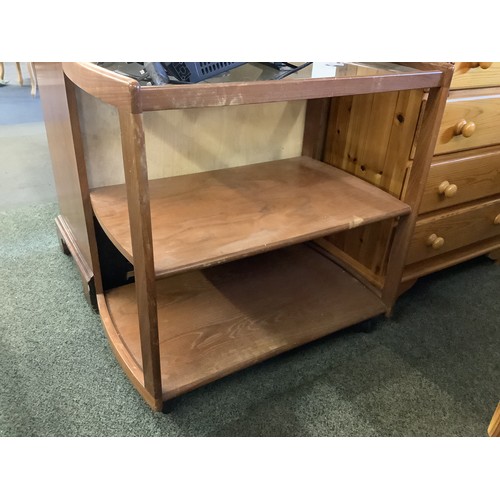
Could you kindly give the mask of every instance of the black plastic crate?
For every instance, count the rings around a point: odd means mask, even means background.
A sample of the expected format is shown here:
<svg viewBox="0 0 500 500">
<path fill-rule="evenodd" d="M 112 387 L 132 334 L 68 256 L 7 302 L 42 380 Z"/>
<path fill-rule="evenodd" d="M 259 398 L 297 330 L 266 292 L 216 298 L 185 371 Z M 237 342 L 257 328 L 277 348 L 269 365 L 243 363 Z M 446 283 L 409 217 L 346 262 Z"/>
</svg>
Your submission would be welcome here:
<svg viewBox="0 0 500 500">
<path fill-rule="evenodd" d="M 245 63 L 241 62 L 171 62 L 169 63 L 162 63 L 168 73 L 180 81 L 194 83 L 213 77 Z"/>
</svg>

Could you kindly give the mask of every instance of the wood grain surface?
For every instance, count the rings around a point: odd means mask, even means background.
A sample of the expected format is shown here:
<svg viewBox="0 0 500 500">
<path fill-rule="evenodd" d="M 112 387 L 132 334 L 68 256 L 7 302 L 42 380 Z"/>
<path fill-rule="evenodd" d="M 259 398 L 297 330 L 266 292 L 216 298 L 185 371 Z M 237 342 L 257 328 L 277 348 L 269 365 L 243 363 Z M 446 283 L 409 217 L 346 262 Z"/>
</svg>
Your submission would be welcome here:
<svg viewBox="0 0 500 500">
<path fill-rule="evenodd" d="M 474 88 L 500 86 L 500 62 L 492 62 L 490 67 L 484 68 L 479 65 L 481 63 L 459 62 L 456 63 L 453 77 L 450 88 L 453 89 Z"/>
<path fill-rule="evenodd" d="M 141 108 L 139 95 L 140 87 L 139 83 L 134 79 L 108 70 L 93 63 L 85 62 L 63 62 L 62 64 L 65 75 L 76 85 L 88 93 L 109 104 L 135 113 L 141 112 Z"/>
<path fill-rule="evenodd" d="M 305 245 L 298 245 L 199 271 L 184 273 L 157 282 L 159 327 L 163 398 L 168 399 L 274 355 L 384 312 L 384 307 L 381 301 L 358 281 L 327 258 Z M 136 361 L 141 367 L 141 358 L 134 284 L 107 291 L 106 300 L 110 319 L 119 335 L 119 341 Z"/>
<path fill-rule="evenodd" d="M 416 281 L 417 278 L 466 261 L 479 256 L 487 254 L 493 260 L 500 260 L 500 237 L 494 237 L 484 240 L 482 240 L 446 253 L 420 261 L 416 262 L 405 267 L 402 282 L 406 283 L 410 281 Z"/>
<path fill-rule="evenodd" d="M 334 232 L 409 213 L 408 206 L 390 195 L 353 176 L 333 167 L 306 157 L 291 159 L 150 181 L 150 188 L 154 257 L 157 278 L 194 267 L 201 267 L 303 241 Z M 90 194 L 96 216 L 109 237 L 126 257 L 133 263 L 128 212 L 124 185 L 96 189 Z"/>
<path fill-rule="evenodd" d="M 420 207 L 419 213 L 423 213 L 449 207 L 500 193 L 500 148 L 496 146 L 464 153 L 460 152 L 435 157 L 430 169 Z M 450 198 L 439 192 L 439 186 L 446 181 L 457 186 L 456 193 Z"/>
<path fill-rule="evenodd" d="M 265 81 L 234 83 L 201 83 L 194 86 L 186 85 L 166 87 L 158 86 L 142 87 L 140 92 L 142 109 L 146 111 L 165 109 L 172 109 L 223 106 L 276 102 L 285 100 L 289 101 L 340 96 L 396 91 L 439 86 L 442 79 L 442 72 L 438 69 L 418 72 L 410 70 L 406 73 L 389 73 L 379 75 L 308 79 Z"/>
<path fill-rule="evenodd" d="M 136 297 L 138 312 L 144 382 L 145 389 L 156 402 L 155 407 L 161 405 L 161 382 L 159 356 L 155 273 L 153 260 L 152 235 L 148 189 L 147 169 L 142 121 L 142 114 L 133 114 L 126 110 L 120 109 L 120 118 L 126 186 L 126 203 L 129 216 L 131 239 L 131 246 L 136 257 L 134 269 Z"/>
<path fill-rule="evenodd" d="M 450 93 L 443 116 L 435 150 L 435 154 L 441 154 L 480 147 L 488 146 L 500 143 L 500 101 L 500 94 L 496 88 L 489 91 L 455 91 Z M 474 123 L 475 130 L 470 136 L 465 137 L 461 134 L 456 135 L 455 127 L 462 119 L 469 123 Z"/>
<path fill-rule="evenodd" d="M 78 164 L 77 154 L 79 137 L 75 136 L 72 124 L 72 111 L 66 93 L 66 84 L 61 63 L 53 63 L 35 63 L 48 142 L 51 156 L 54 178 L 57 191 L 60 212 L 65 218 L 88 268 L 92 267 L 91 253 L 88 240 L 84 199 L 88 189 L 83 181 Z"/>
<path fill-rule="evenodd" d="M 488 200 L 478 204 L 466 204 L 457 209 L 443 212 L 438 212 L 427 217 L 422 217 L 417 221 L 414 234 L 411 241 L 406 263 L 409 264 L 429 258 L 484 240 L 500 236 L 500 224 L 494 222 L 500 211 L 500 198 Z M 432 234 L 444 239 L 444 244 L 438 248 L 434 248 L 426 243 Z"/>
<path fill-rule="evenodd" d="M 410 91 L 343 97 L 332 100 L 332 107 L 329 118 L 324 160 L 390 193 L 398 198 L 402 198 L 412 163 L 411 158 L 424 92 L 420 91 Z M 343 251 L 364 265 L 369 275 L 375 274 L 382 276 L 385 272 L 389 247 L 394 225 L 389 221 L 365 226 L 334 234 L 329 239 Z"/>
</svg>

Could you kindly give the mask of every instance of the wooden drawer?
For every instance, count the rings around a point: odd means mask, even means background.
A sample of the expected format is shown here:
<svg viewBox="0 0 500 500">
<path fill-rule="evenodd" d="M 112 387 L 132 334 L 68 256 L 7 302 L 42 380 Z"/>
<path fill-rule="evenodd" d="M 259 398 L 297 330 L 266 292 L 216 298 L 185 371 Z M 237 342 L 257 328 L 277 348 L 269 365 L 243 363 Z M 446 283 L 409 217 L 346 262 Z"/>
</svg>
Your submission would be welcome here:
<svg viewBox="0 0 500 500">
<path fill-rule="evenodd" d="M 430 217 L 422 218 L 417 222 L 407 258 L 406 264 L 410 264 L 437 256 L 444 253 L 490 238 L 500 235 L 500 198 L 473 206 L 465 207 L 455 211 L 449 211 L 442 214 Z"/>
<path fill-rule="evenodd" d="M 430 170 L 421 203 L 419 213 L 423 213 L 449 207 L 500 193 L 500 147 L 497 146 L 469 152 L 456 153 L 435 157 Z"/>
<path fill-rule="evenodd" d="M 455 69 L 450 88 L 452 89 L 473 88 L 500 86 L 500 62 L 483 63 L 459 62 L 455 64 Z"/>
<path fill-rule="evenodd" d="M 492 145 L 500 143 L 500 92 L 487 92 L 477 91 L 459 91 L 451 92 L 447 102 L 437 140 L 435 154 L 440 154 Z"/>
</svg>

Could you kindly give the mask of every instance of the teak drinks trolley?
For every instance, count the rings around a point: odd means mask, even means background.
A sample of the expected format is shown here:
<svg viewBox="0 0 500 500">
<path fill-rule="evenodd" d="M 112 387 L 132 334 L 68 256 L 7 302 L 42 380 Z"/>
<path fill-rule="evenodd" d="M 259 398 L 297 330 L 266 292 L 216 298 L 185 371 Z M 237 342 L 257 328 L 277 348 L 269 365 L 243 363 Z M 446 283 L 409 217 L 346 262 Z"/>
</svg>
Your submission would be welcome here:
<svg viewBox="0 0 500 500">
<path fill-rule="evenodd" d="M 336 331 L 385 313 L 389 316 L 398 295 L 403 268 L 448 91 L 453 66 L 427 63 L 344 65 L 335 77 L 314 78 L 297 75 L 291 79 L 140 87 L 139 82 L 90 63 L 38 64 L 42 97 L 61 210 L 57 222 L 64 248 L 75 257 L 91 300 L 95 300 L 112 349 L 134 386 L 154 410 L 162 410 L 166 401 L 243 368 Z M 148 175 L 149 142 L 145 138 L 144 115 L 182 109 L 244 106 L 296 101 L 304 105 L 304 118 L 299 141 L 295 140 L 300 155 L 247 164 L 215 169 L 155 179 Z M 377 172 L 373 179 L 356 175 L 336 165 L 332 143 L 342 142 L 339 117 L 346 98 L 380 95 L 398 96 L 393 109 L 415 100 L 413 123 L 400 111 L 388 119 L 393 149 L 382 151 L 389 170 L 403 172 L 395 195 L 385 171 Z M 99 137 L 82 140 L 81 110 L 77 98 L 78 93 L 112 106 L 118 114 L 125 183 L 89 188 L 88 150 Z M 376 228 L 377 273 L 334 243 L 337 235 Z M 408 145 L 412 152 L 411 162 L 389 161 L 402 148 L 396 128 L 413 127 Z M 361 134 L 352 134 L 351 140 L 380 132 L 375 125 Z"/>
</svg>

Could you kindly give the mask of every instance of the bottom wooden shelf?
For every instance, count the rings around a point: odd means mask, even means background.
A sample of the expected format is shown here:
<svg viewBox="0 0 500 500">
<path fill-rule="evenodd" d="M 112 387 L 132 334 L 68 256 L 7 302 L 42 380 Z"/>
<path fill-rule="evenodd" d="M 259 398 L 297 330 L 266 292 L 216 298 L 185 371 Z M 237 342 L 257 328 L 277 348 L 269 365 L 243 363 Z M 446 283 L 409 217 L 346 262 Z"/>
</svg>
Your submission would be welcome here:
<svg viewBox="0 0 500 500">
<path fill-rule="evenodd" d="M 336 264 L 306 244 L 300 244 L 202 270 L 188 272 L 157 281 L 157 291 L 163 398 L 167 400 L 272 356 L 385 312 L 381 299 Z M 142 382 L 142 366 L 134 284 L 109 290 L 99 301 L 100 311 L 108 336 L 121 363 L 140 391 Z"/>
</svg>

